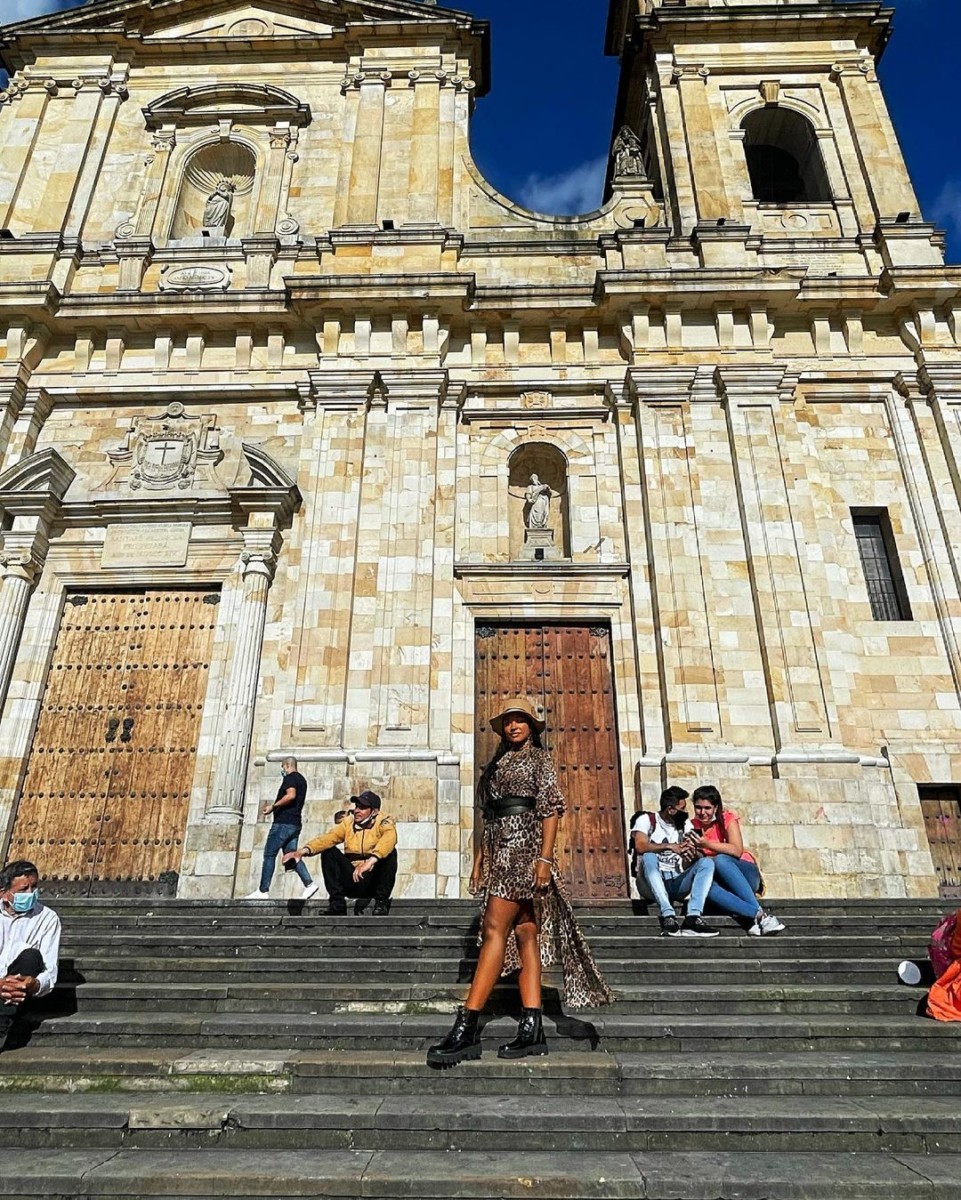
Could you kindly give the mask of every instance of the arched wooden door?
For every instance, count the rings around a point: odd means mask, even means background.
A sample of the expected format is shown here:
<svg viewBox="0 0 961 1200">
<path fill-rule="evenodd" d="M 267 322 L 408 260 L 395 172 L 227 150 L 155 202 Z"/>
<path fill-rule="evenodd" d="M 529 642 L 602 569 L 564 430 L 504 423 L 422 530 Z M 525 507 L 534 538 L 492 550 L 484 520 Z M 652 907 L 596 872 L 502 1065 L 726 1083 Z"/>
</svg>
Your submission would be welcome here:
<svg viewBox="0 0 961 1200">
<path fill-rule="evenodd" d="M 475 761 L 478 776 L 497 748 L 498 738 L 489 728 L 489 719 L 509 697 L 526 696 L 543 707 L 547 725 L 543 742 L 552 754 L 568 810 L 559 835 L 558 860 L 574 898 L 625 898 L 628 894 L 625 830 L 609 628 L 598 625 L 511 624 L 478 624 L 476 631 Z"/>
<path fill-rule="evenodd" d="M 45 879 L 57 881 L 58 890 L 91 894 L 120 892 L 145 893 L 173 891 L 180 868 L 219 594 L 210 592 L 146 589 L 134 591 L 73 594 L 68 597 L 49 673 L 7 857 L 35 860 Z"/>
</svg>

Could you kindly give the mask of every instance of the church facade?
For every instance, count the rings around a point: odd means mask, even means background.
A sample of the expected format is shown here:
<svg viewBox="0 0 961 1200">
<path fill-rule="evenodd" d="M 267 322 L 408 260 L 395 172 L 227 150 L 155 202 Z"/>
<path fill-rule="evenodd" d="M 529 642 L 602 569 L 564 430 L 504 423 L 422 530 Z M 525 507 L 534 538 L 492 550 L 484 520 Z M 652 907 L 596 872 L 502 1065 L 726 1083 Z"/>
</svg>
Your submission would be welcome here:
<svg viewBox="0 0 961 1200">
<path fill-rule="evenodd" d="M 560 854 L 577 897 L 626 897 L 625 826 L 668 783 L 715 783 L 744 821 L 772 896 L 927 896 L 961 887 L 961 270 L 945 265 L 942 236 L 921 215 L 876 75 L 892 14 L 873 0 L 611 0 L 606 49 L 622 64 L 605 201 L 594 214 L 562 218 L 528 212 L 495 191 L 470 158 L 470 115 L 488 86 L 489 28 L 472 16 L 415 0 L 100 0 L 2 30 L 0 52 L 11 77 L 0 104 L 0 843 L 74 890 L 230 898 L 254 887 L 282 758 L 293 753 L 310 784 L 308 833 L 323 829 L 353 791 L 373 787 L 399 823 L 402 897 L 464 896 L 470 868 L 476 775 L 494 747 L 486 719 L 507 696 L 528 695 L 542 707 L 569 807 Z"/>
</svg>

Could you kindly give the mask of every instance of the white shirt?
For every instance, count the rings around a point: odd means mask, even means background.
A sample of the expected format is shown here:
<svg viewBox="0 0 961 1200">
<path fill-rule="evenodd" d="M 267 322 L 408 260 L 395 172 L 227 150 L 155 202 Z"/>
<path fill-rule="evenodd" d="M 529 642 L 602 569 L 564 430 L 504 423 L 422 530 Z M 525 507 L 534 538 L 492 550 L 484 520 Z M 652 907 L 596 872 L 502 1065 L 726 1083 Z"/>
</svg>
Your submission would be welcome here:
<svg viewBox="0 0 961 1200">
<path fill-rule="evenodd" d="M 655 814 L 652 823 L 650 814 L 640 813 L 632 826 L 631 834 L 640 833 L 648 839 L 653 845 L 666 847 L 658 852 L 658 864 L 662 873 L 669 875 L 682 874 L 685 868 L 680 855 L 667 849 L 667 847 L 679 844 L 686 835 L 694 830 L 691 819 L 687 818 L 683 831 L 679 829 L 672 823 L 665 821 L 659 813 Z"/>
<path fill-rule="evenodd" d="M 35 996 L 47 995 L 57 982 L 61 922 L 57 913 L 37 902 L 28 914 L 10 914 L 4 904 L 0 901 L 0 978 L 9 973 L 9 966 L 24 949 L 35 948 L 43 958 L 44 970 L 38 977 L 39 989 Z"/>
</svg>

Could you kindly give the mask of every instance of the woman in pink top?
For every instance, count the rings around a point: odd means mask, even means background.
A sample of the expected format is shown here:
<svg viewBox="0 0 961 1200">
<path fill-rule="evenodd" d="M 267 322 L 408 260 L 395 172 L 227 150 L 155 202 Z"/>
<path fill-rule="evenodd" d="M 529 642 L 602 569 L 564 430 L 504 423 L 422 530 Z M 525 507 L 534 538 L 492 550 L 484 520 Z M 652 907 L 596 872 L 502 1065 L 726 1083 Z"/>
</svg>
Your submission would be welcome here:
<svg viewBox="0 0 961 1200">
<path fill-rule="evenodd" d="M 755 860 L 744 847 L 738 814 L 725 809 L 718 789 L 711 784 L 696 788 L 692 795 L 694 833 L 692 838 L 702 855 L 713 858 L 715 867 L 714 881 L 707 897 L 709 903 L 747 923 L 747 932 L 754 937 L 780 933 L 786 927 L 772 914 L 767 912 L 759 905 L 756 893 L 761 889 L 761 876 Z"/>
</svg>

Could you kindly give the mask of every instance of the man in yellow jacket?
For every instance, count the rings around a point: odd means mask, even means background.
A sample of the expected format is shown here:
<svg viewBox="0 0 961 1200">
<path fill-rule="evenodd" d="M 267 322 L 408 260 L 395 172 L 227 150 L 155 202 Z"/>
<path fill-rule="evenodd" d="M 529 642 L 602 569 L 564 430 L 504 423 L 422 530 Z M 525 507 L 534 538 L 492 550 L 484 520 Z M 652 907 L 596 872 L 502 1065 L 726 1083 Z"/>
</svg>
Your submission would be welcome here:
<svg viewBox="0 0 961 1200">
<path fill-rule="evenodd" d="M 374 792 L 364 791 L 352 798 L 353 809 L 333 829 L 284 856 L 283 864 L 300 862 L 301 858 L 319 854 L 329 898 L 328 915 L 346 915 L 346 896 L 356 897 L 355 914 L 364 910 L 367 900 L 374 898 L 374 916 L 388 915 L 397 872 L 397 834 L 393 819 L 381 813 L 381 798 Z"/>
</svg>

